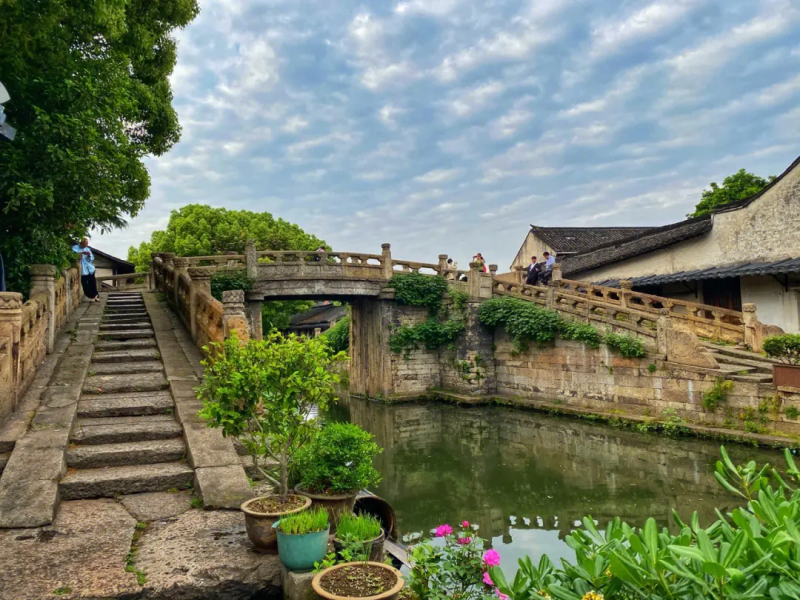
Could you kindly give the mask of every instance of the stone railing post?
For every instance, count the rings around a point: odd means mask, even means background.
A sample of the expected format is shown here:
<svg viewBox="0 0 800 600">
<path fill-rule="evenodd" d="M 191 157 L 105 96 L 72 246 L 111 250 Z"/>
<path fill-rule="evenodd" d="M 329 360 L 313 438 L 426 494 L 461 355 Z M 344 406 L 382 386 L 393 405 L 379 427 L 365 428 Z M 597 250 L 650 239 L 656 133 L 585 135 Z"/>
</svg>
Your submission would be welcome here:
<svg viewBox="0 0 800 600">
<path fill-rule="evenodd" d="M 658 354 L 667 357 L 669 353 L 669 343 L 668 339 L 669 331 L 672 327 L 672 323 L 670 317 L 669 309 L 663 308 L 659 310 L 659 316 L 657 320 L 656 341 L 657 350 Z"/>
<path fill-rule="evenodd" d="M 383 243 L 381 247 L 382 247 L 382 256 L 383 274 L 384 278 L 388 280 L 392 277 L 394 273 L 393 269 L 391 251 L 391 245 L 388 243 Z"/>
<path fill-rule="evenodd" d="M 516 266 L 511 269 L 515 276 L 515 282 L 519 285 L 525 284 L 526 280 L 526 272 L 524 267 Z"/>
<path fill-rule="evenodd" d="M 14 292 L 0 292 L 0 419 L 12 413 L 16 405 L 20 371 L 20 344 L 22 313 L 22 295 Z"/>
<path fill-rule="evenodd" d="M 74 283 L 71 278 L 69 269 L 62 269 L 61 274 L 65 282 L 65 314 L 67 319 L 71 315 L 73 308 L 73 289 Z"/>
<path fill-rule="evenodd" d="M 229 290 L 222 293 L 222 303 L 224 308 L 223 315 L 223 333 L 226 340 L 234 331 L 241 343 L 245 343 L 250 339 L 250 335 L 244 302 L 246 293 L 242 290 Z"/>
<path fill-rule="evenodd" d="M 200 267 L 189 267 L 187 272 L 191 280 L 189 298 L 189 328 L 193 341 L 197 341 L 197 297 L 198 291 L 204 291 L 210 294 L 211 290 L 210 282 L 211 278 L 211 273 L 208 269 Z"/>
<path fill-rule="evenodd" d="M 447 254 L 439 254 L 438 257 L 438 267 L 440 275 L 444 275 L 447 268 L 447 264 L 448 256 Z"/>
<path fill-rule="evenodd" d="M 174 257 L 173 262 L 174 271 L 173 273 L 174 279 L 173 296 L 173 300 L 176 310 L 179 306 L 179 293 L 180 289 L 179 280 L 181 274 L 186 272 L 190 261 L 184 257 Z"/>
<path fill-rule="evenodd" d="M 556 262 L 553 266 L 551 281 L 552 285 L 559 287 L 563 278 L 562 273 L 562 265 Z"/>
<path fill-rule="evenodd" d="M 484 298 L 491 297 L 493 279 L 483 273 L 481 264 L 472 261 L 469 265 L 470 269 L 467 275 L 467 289 L 469 301 L 477 302 Z M 484 285 L 484 280 L 488 281 L 488 286 Z"/>
<path fill-rule="evenodd" d="M 256 246 L 254 240 L 247 240 L 245 252 L 245 261 L 247 276 L 255 280 L 258 276 L 258 267 Z"/>
<path fill-rule="evenodd" d="M 618 283 L 621 291 L 619 295 L 620 305 L 622 307 L 629 307 L 629 301 L 632 291 L 633 285 L 632 281 L 628 280 L 622 280 Z"/>
<path fill-rule="evenodd" d="M 47 327 L 45 338 L 47 353 L 49 354 L 53 352 L 54 348 L 56 328 L 55 323 L 55 282 L 56 268 L 52 265 L 46 265 L 39 264 L 30 266 L 31 284 L 30 292 L 32 296 L 36 294 L 44 294 L 46 298 L 47 318 Z"/>
</svg>

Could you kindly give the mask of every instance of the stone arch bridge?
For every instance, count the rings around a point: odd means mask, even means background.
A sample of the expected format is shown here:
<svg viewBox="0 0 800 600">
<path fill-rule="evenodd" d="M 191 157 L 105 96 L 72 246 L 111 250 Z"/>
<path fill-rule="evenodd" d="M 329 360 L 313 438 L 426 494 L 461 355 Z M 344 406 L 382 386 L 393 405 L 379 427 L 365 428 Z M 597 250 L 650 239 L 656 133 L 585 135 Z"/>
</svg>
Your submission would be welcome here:
<svg viewBox="0 0 800 600">
<path fill-rule="evenodd" d="M 698 338 L 707 338 L 758 348 L 770 329 L 757 321 L 754 305 L 746 305 L 743 312 L 633 292 L 625 281 L 619 289 L 562 279 L 558 264 L 550 286 L 525 286 L 521 272 L 498 274 L 495 264 L 485 274 L 473 263 L 467 272 L 447 268 L 447 255 L 441 254 L 435 264 L 393 259 L 390 244 L 383 244 L 380 254 L 342 252 L 259 251 L 249 242 L 244 254 L 229 253 L 215 256 L 177 257 L 170 253 L 154 253 L 150 278 L 157 289 L 163 292 L 198 346 L 224 339 L 233 329 L 241 339 L 261 339 L 261 303 L 274 300 L 344 300 L 351 305 L 350 383 L 353 393 L 375 396 L 413 395 L 447 384 L 448 389 L 473 394 L 491 394 L 494 383 L 492 361 L 483 362 L 484 377 L 443 376 L 442 370 L 424 367 L 433 358 L 419 354 L 419 364 L 414 364 L 414 357 L 393 355 L 389 349 L 389 338 L 394 327 L 427 319 L 427 309 L 397 305 L 389 281 L 395 273 L 418 273 L 443 276 L 468 293 L 466 332 L 457 343 L 451 363 L 468 364 L 477 355 L 482 362 L 494 354 L 495 344 L 491 333 L 482 329 L 477 320 L 477 307 L 492 296 L 511 296 L 555 310 L 570 319 L 591 323 L 603 329 L 633 334 L 642 340 L 650 357 L 715 371 L 722 369 L 717 357 Z M 243 269 L 254 282 L 250 290 L 225 292 L 221 303 L 210 295 L 213 272 Z"/>
</svg>

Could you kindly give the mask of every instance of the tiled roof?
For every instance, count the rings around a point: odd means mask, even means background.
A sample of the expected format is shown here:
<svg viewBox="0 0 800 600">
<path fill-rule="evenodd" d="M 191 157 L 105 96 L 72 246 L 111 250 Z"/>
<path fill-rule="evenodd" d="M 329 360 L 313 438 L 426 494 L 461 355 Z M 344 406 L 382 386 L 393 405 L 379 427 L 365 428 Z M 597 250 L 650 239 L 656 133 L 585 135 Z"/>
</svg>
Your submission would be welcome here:
<svg viewBox="0 0 800 600">
<path fill-rule="evenodd" d="M 312 328 L 320 325 L 333 323 L 347 314 L 347 308 L 343 306 L 339 306 L 331 304 L 318 304 L 308 310 L 291 316 L 289 328 L 296 329 Z"/>
<path fill-rule="evenodd" d="M 556 254 L 584 252 L 593 248 L 610 243 L 614 243 L 639 235 L 656 228 L 652 227 L 542 227 L 531 225 L 531 231 L 540 239 L 554 250 Z"/>
<path fill-rule="evenodd" d="M 649 230 L 645 233 L 629 239 L 599 247 L 580 254 L 565 257 L 560 261 L 562 265 L 562 272 L 568 277 L 574 274 L 618 262 L 670 246 L 676 243 L 699 236 L 711 230 L 712 223 L 710 214 L 704 216 Z"/>
<path fill-rule="evenodd" d="M 800 257 L 765 263 L 759 263 L 745 262 L 732 265 L 687 271 L 668 274 L 636 277 L 631 279 L 634 286 L 639 287 L 687 281 L 694 281 L 706 279 L 714 279 L 758 275 L 779 275 L 793 273 L 800 273 Z M 619 279 L 609 279 L 593 283 L 614 288 L 619 286 Z"/>
</svg>

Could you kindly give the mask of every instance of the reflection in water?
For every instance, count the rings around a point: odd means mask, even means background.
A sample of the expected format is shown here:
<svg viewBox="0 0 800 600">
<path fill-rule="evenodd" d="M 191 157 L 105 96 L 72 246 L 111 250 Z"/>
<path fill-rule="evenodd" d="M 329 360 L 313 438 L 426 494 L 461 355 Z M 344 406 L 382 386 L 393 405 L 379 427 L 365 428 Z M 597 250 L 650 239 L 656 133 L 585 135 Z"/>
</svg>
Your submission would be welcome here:
<svg viewBox="0 0 800 600">
<path fill-rule="evenodd" d="M 573 556 L 562 540 L 588 514 L 603 525 L 617 515 L 633 525 L 641 525 L 651 515 L 662 525 L 672 525 L 671 514 L 673 508 L 685 519 L 696 509 L 703 524 L 715 520 L 714 508 L 731 509 L 737 499 L 720 488 L 711 474 L 718 456 L 718 443 L 700 440 L 664 438 L 561 417 L 499 407 L 456 407 L 438 404 L 387 405 L 351 399 L 348 419 L 371 432 L 384 451 L 374 462 L 384 479 L 373 491 L 391 503 L 397 515 L 399 535 L 429 530 L 439 523 L 466 520 L 481 525 L 480 534 L 502 550 L 505 566 L 515 565 L 518 557 L 528 553 L 535 561 L 544 552 L 553 558 Z M 780 453 L 736 446 L 728 448 L 734 461 L 754 460 L 782 464 Z"/>
</svg>

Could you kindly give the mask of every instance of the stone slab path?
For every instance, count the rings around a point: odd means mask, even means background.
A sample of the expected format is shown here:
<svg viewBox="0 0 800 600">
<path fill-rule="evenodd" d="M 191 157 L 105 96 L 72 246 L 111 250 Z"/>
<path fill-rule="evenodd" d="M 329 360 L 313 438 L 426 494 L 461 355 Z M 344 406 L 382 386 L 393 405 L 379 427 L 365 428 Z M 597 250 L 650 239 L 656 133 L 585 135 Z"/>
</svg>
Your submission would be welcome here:
<svg viewBox="0 0 800 600">
<path fill-rule="evenodd" d="M 7 427 L 0 430 L 7 465 L 0 478 L 0 600 L 30 600 L 42 598 L 172 598 L 251 597 L 279 593 L 280 575 L 277 556 L 256 554 L 246 537 L 242 513 L 233 510 L 253 495 L 234 445 L 196 416 L 201 406 L 194 391 L 202 372 L 197 353 L 178 324 L 152 293 L 111 294 L 102 303 L 83 306 L 75 317 L 73 334 L 59 343 L 57 360 L 34 385 L 35 398 L 26 405 L 27 415 L 10 434 Z"/>
</svg>

